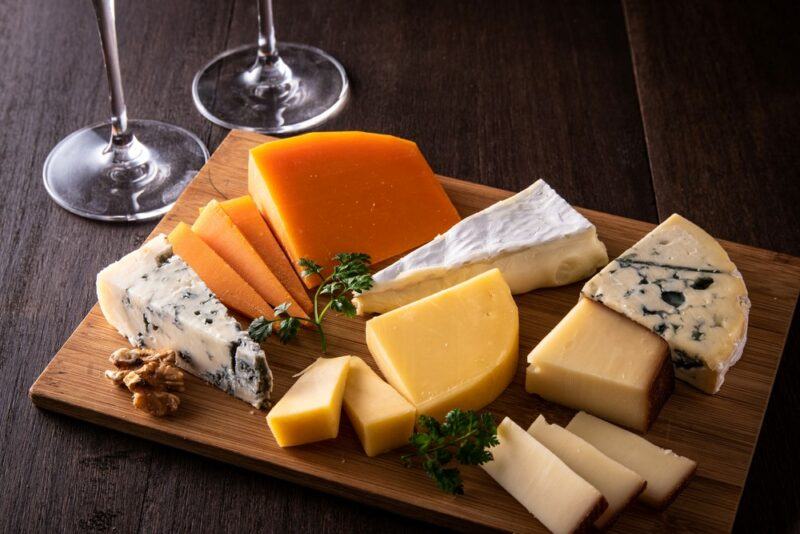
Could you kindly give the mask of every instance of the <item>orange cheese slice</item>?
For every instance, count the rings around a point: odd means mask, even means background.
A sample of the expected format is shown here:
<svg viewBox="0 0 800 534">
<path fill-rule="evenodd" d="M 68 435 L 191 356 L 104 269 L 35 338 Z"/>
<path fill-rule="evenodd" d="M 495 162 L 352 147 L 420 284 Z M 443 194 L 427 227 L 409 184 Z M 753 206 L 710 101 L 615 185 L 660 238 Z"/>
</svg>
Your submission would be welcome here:
<svg viewBox="0 0 800 534">
<path fill-rule="evenodd" d="M 370 254 L 373 263 L 381 262 L 427 242 L 459 221 L 459 215 L 415 143 L 392 136 L 360 132 L 318 132 L 266 143 L 250 150 L 248 187 L 250 194 L 261 212 L 265 217 L 299 272 L 298 259 L 307 257 L 326 267 L 331 267 L 334 254 L 342 252 L 360 252 Z M 319 284 L 319 277 L 310 277 L 304 280 L 308 288 Z"/>
<path fill-rule="evenodd" d="M 186 224 L 181 221 L 167 237 L 173 248 L 174 253 L 181 257 L 198 275 L 215 295 L 227 306 L 251 318 L 263 316 L 269 319 L 274 318 L 273 310 L 261 296 L 229 265 Z"/>
<path fill-rule="evenodd" d="M 267 266 L 258 253 L 216 200 L 211 200 L 202 210 L 191 229 L 229 265 L 268 303 L 274 307 L 285 302 L 290 302 L 289 314 L 297 317 L 308 318 L 306 314 Z"/>
<path fill-rule="evenodd" d="M 260 214 L 250 195 L 246 195 L 221 202 L 220 204 L 225 212 L 260 256 L 263 261 L 303 311 L 307 314 L 311 314 L 313 310 L 313 305 L 297 273 L 292 266 L 269 227 Z"/>
</svg>

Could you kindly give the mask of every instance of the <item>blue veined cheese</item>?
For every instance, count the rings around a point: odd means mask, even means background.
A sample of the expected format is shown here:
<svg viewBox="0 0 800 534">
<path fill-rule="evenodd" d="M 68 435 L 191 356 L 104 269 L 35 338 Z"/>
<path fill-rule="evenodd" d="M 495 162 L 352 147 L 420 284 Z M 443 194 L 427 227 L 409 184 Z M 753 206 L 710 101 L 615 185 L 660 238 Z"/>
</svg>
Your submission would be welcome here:
<svg viewBox="0 0 800 534">
<path fill-rule="evenodd" d="M 239 324 L 199 277 L 179 256 L 173 254 L 171 246 L 164 235 L 160 234 L 139 248 L 102 270 L 97 277 L 97 290 L 100 307 L 109 323 L 113 326 L 135 346 L 157 349 L 175 349 L 178 355 L 177 362 L 180 367 L 238 398 L 260 408 L 268 402 L 272 386 L 272 375 L 262 348 L 240 328 Z"/>
<path fill-rule="evenodd" d="M 441 235 L 374 275 L 374 287 L 353 299 L 359 313 L 383 313 L 455 285 L 494 268 L 498 268 L 514 294 L 524 293 L 537 288 L 565 285 L 589 276 L 609 262 L 605 247 L 597 237 L 596 228 L 542 180 L 538 180 L 525 190 L 466 218 Z"/>
<path fill-rule="evenodd" d="M 583 295 L 607 306 L 648 328 L 665 339 L 670 347 L 677 377 L 708 393 L 717 393 L 728 370 L 741 356 L 745 344 L 750 302 L 742 276 L 719 243 L 699 227 L 675 213 L 587 282 L 582 291 Z"/>
</svg>

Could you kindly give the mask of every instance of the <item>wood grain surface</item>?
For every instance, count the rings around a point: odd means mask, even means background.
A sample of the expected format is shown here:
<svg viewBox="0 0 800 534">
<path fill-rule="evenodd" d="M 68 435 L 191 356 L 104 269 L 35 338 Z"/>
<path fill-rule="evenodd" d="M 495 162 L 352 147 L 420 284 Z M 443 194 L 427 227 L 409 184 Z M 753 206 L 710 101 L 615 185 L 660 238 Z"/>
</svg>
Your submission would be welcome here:
<svg viewBox="0 0 800 534">
<path fill-rule="evenodd" d="M 96 305 L 29 390 L 36 405 L 111 428 L 422 519 L 459 528 L 487 527 L 516 532 L 541 532 L 545 529 L 518 503 L 478 468 L 463 468 L 466 496 L 456 498 L 439 492 L 422 472 L 404 468 L 398 451 L 372 459 L 365 457 L 351 426 L 344 422 L 338 439 L 290 449 L 280 449 L 265 425 L 264 414 L 196 379 L 191 379 L 178 416 L 159 420 L 131 409 L 129 394 L 110 383 L 102 374 L 109 367 L 108 355 L 124 343 L 115 329 L 107 323 Z M 726 249 L 746 280 L 752 305 L 747 344 L 741 362 L 728 373 L 723 389 L 717 395 L 709 396 L 681 383 L 646 436 L 650 441 L 698 461 L 697 475 L 666 512 L 654 512 L 638 505 L 622 516 L 613 529 L 622 532 L 665 530 L 677 525 L 696 530 L 730 530 L 800 289 L 800 258 L 726 242 Z M 525 428 L 540 414 L 564 426 L 575 412 L 524 393 L 525 356 L 558 322 L 575 303 L 581 283 L 516 296 L 520 312 L 520 358 L 513 384 L 487 408 L 499 417 L 509 416 Z M 213 198 L 221 200 L 246 194 L 247 150 L 268 139 L 257 134 L 234 131 L 227 137 L 198 176 L 152 233 L 168 233 L 180 220 L 192 224 L 200 208 Z M 272 338 L 265 349 L 275 377 L 275 398 L 280 398 L 294 381 L 294 376 L 319 356 L 316 335 L 305 335 L 296 343 L 281 345 Z M 639 240 L 654 225 L 585 209 L 613 258 Z M 364 318 L 348 319 L 339 315 L 327 327 L 330 356 L 354 354 L 375 366 L 364 341 Z M 511 195 L 506 191 L 442 177 L 443 186 L 463 217 Z"/>
<path fill-rule="evenodd" d="M 798 157 L 800 37 L 796 2 L 710 2 L 528 1 L 299 1 L 274 3 L 278 38 L 320 46 L 344 62 L 353 83 L 352 101 L 323 129 L 362 129 L 392 133 L 416 140 L 438 173 L 517 191 L 535 177 L 544 177 L 573 203 L 654 223 L 677 209 L 728 239 L 800 256 Z M 85 0 L 8 0 L 0 3 L 0 157 L 0 416 L 0 531 L 197 532 L 268 531 L 381 532 L 429 531 L 431 527 L 346 500 L 35 409 L 26 398 L 27 389 L 95 301 L 92 280 L 98 270 L 141 242 L 154 225 L 111 225 L 82 220 L 63 211 L 48 198 L 41 183 L 41 167 L 49 150 L 72 130 L 108 117 L 107 91 L 92 10 Z M 255 40 L 254 0 L 141 0 L 117 3 L 120 53 L 130 116 L 171 121 L 198 133 L 213 151 L 227 132 L 209 124 L 193 108 L 189 90 L 193 73 L 212 56 L 230 46 Z M 800 359 L 786 356 L 782 361 L 734 530 L 780 532 L 800 528 L 799 434 L 784 429 L 800 415 Z M 784 354 L 800 354 L 797 317 Z"/>
</svg>

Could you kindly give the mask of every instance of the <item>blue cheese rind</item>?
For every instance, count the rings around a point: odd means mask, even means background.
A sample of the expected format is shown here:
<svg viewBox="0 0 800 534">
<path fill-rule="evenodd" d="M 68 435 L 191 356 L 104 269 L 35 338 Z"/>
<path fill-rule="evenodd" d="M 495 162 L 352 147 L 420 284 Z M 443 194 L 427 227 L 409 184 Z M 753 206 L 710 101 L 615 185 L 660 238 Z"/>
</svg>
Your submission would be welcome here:
<svg viewBox="0 0 800 534">
<path fill-rule="evenodd" d="M 374 275 L 374 287 L 353 299 L 359 313 L 383 313 L 455 285 L 494 268 L 498 268 L 514 294 L 524 293 L 537 288 L 565 285 L 590 276 L 609 261 L 605 247 L 597 237 L 596 228 L 542 180 L 538 180 L 527 189 L 466 218 L 441 235 Z"/>
<path fill-rule="evenodd" d="M 97 277 L 97 289 L 100 306 L 107 320 L 134 346 L 158 349 L 175 349 L 178 355 L 177 363 L 182 368 L 234 396 L 259 408 L 268 402 L 272 384 L 272 377 L 263 349 L 240 328 L 239 324 L 199 277 L 180 257 L 172 253 L 172 249 L 165 236 L 161 234 L 100 272 Z"/>
<path fill-rule="evenodd" d="M 677 377 L 708 393 L 716 393 L 724 381 L 725 374 L 740 358 L 745 344 L 750 303 L 742 276 L 718 242 L 696 225 L 676 214 L 672 216 L 612 262 L 585 284 L 582 294 L 623 314 L 662 337 L 669 345 Z"/>
</svg>

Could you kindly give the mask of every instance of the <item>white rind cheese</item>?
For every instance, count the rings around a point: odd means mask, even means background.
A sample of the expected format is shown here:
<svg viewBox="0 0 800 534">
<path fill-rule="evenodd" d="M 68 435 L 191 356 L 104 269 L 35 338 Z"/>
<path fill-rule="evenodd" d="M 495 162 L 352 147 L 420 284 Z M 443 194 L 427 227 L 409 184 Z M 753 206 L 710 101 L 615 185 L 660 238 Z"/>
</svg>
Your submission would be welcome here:
<svg viewBox="0 0 800 534">
<path fill-rule="evenodd" d="M 238 323 L 198 276 L 179 256 L 173 255 L 171 246 L 162 233 L 100 272 L 97 277 L 97 291 L 100 306 L 107 320 L 134 346 L 158 349 L 175 349 L 178 354 L 177 362 L 180 367 L 238 398 L 260 408 L 267 403 L 272 385 L 272 376 L 263 351 L 240 327 Z"/>
<path fill-rule="evenodd" d="M 720 244 L 700 228 L 679 215 L 674 214 L 586 283 L 582 291 L 584 296 L 602 303 L 660 335 L 669 345 L 677 377 L 708 393 L 717 393 L 728 370 L 741 356 L 745 343 L 750 303 L 742 277 Z"/>
<path fill-rule="evenodd" d="M 359 314 L 386 312 L 464 281 L 493 268 L 498 268 L 514 294 L 524 293 L 537 288 L 565 285 L 589 276 L 608 262 L 605 246 L 597 239 L 596 228 L 543 181 L 539 180 L 525 190 L 466 218 L 441 235 L 374 275 L 374 288 L 357 297 L 355 301 Z"/>
</svg>

